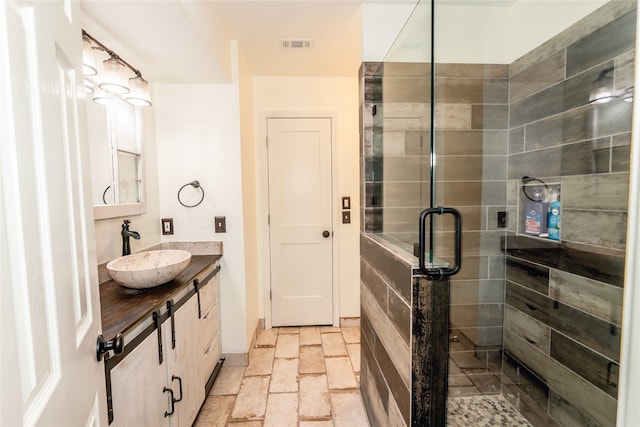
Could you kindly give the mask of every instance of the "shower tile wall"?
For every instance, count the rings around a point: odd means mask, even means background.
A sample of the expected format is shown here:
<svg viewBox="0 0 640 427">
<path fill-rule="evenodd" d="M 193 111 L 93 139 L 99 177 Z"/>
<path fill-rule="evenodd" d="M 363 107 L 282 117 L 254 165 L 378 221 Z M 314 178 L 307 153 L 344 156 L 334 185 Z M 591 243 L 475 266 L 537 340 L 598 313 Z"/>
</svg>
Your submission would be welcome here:
<svg viewBox="0 0 640 427">
<path fill-rule="evenodd" d="M 618 99 L 602 104 L 588 104 L 589 96 L 599 78 L 618 94 L 633 86 L 633 69 L 635 30 L 635 2 L 619 1 L 610 3 L 510 65 L 510 94 L 508 184 L 509 213 L 514 216 L 508 227 L 513 234 L 522 231 L 524 203 L 519 180 L 525 175 L 539 178 L 561 191 L 561 244 L 543 239 L 512 235 L 506 239 L 506 301 L 504 317 L 504 394 L 535 424 L 615 426 L 626 224 L 632 103 Z"/>
</svg>

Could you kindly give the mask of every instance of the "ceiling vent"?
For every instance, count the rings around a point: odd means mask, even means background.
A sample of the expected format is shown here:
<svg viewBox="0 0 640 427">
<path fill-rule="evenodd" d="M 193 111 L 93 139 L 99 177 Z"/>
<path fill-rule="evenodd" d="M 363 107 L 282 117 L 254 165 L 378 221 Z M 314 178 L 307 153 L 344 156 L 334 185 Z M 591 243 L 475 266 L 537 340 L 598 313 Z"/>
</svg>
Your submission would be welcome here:
<svg viewBox="0 0 640 427">
<path fill-rule="evenodd" d="M 281 49 L 299 50 L 310 49 L 312 46 L 312 41 L 307 39 L 280 39 L 280 45 Z"/>
</svg>

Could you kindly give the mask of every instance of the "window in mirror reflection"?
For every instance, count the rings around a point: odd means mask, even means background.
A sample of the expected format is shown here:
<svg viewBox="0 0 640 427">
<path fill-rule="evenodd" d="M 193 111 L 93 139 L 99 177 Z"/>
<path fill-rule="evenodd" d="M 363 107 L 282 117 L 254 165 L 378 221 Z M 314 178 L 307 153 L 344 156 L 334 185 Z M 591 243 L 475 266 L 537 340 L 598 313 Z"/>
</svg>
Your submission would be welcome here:
<svg viewBox="0 0 640 427">
<path fill-rule="evenodd" d="M 142 156 L 142 122 L 139 109 L 125 102 L 117 97 L 108 95 L 108 100 L 103 106 L 88 100 L 87 109 L 92 172 L 92 190 L 94 206 L 138 203 L 142 202 L 141 198 Z"/>
</svg>

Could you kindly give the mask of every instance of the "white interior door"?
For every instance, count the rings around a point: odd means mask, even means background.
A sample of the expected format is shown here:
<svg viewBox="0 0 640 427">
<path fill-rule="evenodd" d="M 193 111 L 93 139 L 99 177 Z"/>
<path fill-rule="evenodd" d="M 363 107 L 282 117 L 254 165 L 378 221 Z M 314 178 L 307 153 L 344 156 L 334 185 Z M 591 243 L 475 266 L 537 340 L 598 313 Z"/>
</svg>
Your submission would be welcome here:
<svg viewBox="0 0 640 427">
<path fill-rule="evenodd" d="M 331 118 L 269 118 L 267 122 L 269 171 L 270 244 L 271 262 L 271 313 L 273 326 L 315 325 L 332 324 L 333 303 L 332 261 L 331 126 Z"/>
<path fill-rule="evenodd" d="M 82 96 L 80 7 L 77 1 L 11 1 L 0 2 L 0 192 L 1 361 L 0 426 L 89 426 L 106 425 L 104 366 L 96 360 L 96 339 L 101 327 L 90 183 L 86 133 Z"/>
</svg>

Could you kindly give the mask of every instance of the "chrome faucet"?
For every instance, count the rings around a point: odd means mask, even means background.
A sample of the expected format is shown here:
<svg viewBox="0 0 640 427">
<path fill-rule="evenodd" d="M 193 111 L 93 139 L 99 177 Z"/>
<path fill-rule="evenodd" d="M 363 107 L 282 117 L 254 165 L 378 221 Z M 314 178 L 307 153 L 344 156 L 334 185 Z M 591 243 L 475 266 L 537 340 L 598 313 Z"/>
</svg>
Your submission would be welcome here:
<svg viewBox="0 0 640 427">
<path fill-rule="evenodd" d="M 122 246 L 122 254 L 123 256 L 131 254 L 130 241 L 130 236 L 137 240 L 141 239 L 140 238 L 140 234 L 138 232 L 129 230 L 130 220 L 124 220 L 122 226 L 121 232 L 123 245 Z"/>
</svg>

